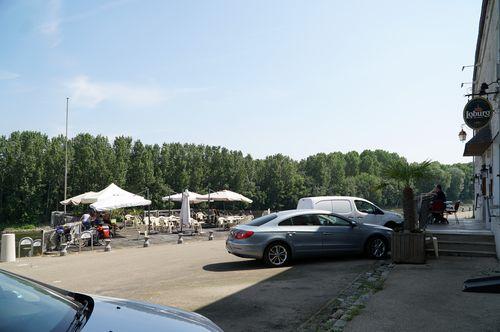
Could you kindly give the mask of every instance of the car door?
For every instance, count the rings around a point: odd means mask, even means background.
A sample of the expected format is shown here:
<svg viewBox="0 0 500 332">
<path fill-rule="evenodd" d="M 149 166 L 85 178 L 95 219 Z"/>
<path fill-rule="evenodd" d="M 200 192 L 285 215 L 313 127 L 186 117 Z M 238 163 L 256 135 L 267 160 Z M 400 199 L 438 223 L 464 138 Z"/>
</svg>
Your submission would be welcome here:
<svg viewBox="0 0 500 332">
<path fill-rule="evenodd" d="M 363 200 L 359 200 L 355 199 L 354 202 L 357 212 L 356 216 L 356 220 L 363 222 L 361 223 L 377 224 L 381 224 L 381 220 L 380 216 L 376 214 L 376 211 L 380 209 L 377 208 L 372 204 L 368 202 Z"/>
<path fill-rule="evenodd" d="M 317 215 L 320 223 L 320 229 L 323 240 L 323 250 L 327 253 L 361 251 L 363 244 L 363 236 L 359 228 L 353 222 L 335 215 Z"/>
<path fill-rule="evenodd" d="M 285 231 L 287 240 L 293 247 L 295 253 L 300 254 L 311 254 L 321 252 L 323 244 L 322 241 L 322 235 L 319 231 L 319 223 L 316 215 L 308 214 L 294 216 L 279 223 L 279 227 Z"/>
</svg>

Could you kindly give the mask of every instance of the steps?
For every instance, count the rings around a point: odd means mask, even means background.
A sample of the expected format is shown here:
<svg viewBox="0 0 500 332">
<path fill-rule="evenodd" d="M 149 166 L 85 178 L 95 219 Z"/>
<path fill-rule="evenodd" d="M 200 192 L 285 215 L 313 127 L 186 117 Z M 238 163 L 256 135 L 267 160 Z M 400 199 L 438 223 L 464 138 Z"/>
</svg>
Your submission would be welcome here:
<svg viewBox="0 0 500 332">
<path fill-rule="evenodd" d="M 433 231 L 427 232 L 438 238 L 439 255 L 461 256 L 478 257 L 496 257 L 496 247 L 493 233 L 486 231 L 455 232 L 451 231 L 446 231 Z M 426 251 L 429 255 L 433 255 L 434 251 L 431 243 L 426 243 Z"/>
</svg>

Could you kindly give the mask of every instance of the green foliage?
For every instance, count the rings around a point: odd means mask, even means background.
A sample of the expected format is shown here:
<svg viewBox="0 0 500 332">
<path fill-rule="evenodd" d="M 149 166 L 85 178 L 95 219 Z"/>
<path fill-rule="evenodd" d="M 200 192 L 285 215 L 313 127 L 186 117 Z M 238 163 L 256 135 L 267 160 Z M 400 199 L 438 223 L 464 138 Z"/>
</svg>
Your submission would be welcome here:
<svg viewBox="0 0 500 332">
<path fill-rule="evenodd" d="M 430 166 L 433 164 L 429 161 L 425 161 L 421 163 L 411 163 L 411 164 L 404 160 L 398 160 L 388 165 L 384 171 L 386 177 L 390 179 L 395 180 L 409 187 L 414 185 L 416 181 L 420 181 L 427 178 L 432 174 L 430 171 Z"/>
<path fill-rule="evenodd" d="M 254 159 L 249 155 L 215 146 L 173 143 L 158 145 L 149 145 L 125 136 L 116 137 L 112 143 L 105 137 L 80 134 L 68 141 L 68 197 L 92 190 L 100 190 L 112 182 L 131 192 L 144 194 L 148 187 L 154 208 L 167 208 L 167 203 L 160 200 L 162 196 L 187 189 L 202 193 L 212 190 L 230 189 L 253 199 L 254 203 L 249 208 L 258 210 L 270 208 L 274 210 L 295 208 L 299 198 L 316 195 L 345 195 L 362 196 L 383 207 L 395 207 L 401 204 L 401 183 L 396 180 L 383 179 L 385 169 L 390 165 L 407 163 L 404 158 L 396 154 L 381 150 L 343 153 L 319 153 L 300 161 L 278 154 L 262 159 Z M 14 132 L 8 137 L 0 136 L 0 226 L 47 223 L 51 211 L 63 209 L 59 202 L 64 198 L 64 179 L 65 141 L 63 136 L 49 138 L 40 132 Z M 450 199 L 472 200 L 473 194 L 472 180 L 473 172 L 471 164 L 442 165 L 434 161 L 429 167 L 432 176 L 426 180 L 413 181 L 416 192 L 430 191 L 437 181 L 442 184 Z M 81 207 L 73 209 L 82 213 L 86 208 Z"/>
</svg>

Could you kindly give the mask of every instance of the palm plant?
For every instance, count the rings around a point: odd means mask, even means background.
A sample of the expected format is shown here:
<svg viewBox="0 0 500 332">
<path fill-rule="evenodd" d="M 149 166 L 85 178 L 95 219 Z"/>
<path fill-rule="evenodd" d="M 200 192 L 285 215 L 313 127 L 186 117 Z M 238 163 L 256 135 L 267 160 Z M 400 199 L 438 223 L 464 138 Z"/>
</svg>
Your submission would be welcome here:
<svg viewBox="0 0 500 332">
<path fill-rule="evenodd" d="M 405 230 L 415 231 L 417 227 L 416 207 L 415 205 L 413 185 L 418 180 L 428 176 L 428 169 L 431 161 L 427 160 L 421 163 L 409 163 L 404 159 L 387 166 L 384 173 L 387 178 L 393 179 L 399 182 L 404 186 L 403 191 L 403 197 L 402 201 L 403 205 L 404 225 Z"/>
</svg>

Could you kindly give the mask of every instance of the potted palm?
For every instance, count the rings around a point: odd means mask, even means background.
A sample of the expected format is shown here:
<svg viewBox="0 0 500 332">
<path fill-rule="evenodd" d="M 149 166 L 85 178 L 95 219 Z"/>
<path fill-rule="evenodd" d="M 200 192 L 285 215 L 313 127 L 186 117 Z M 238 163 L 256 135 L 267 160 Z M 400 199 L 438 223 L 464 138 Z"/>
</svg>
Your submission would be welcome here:
<svg viewBox="0 0 500 332">
<path fill-rule="evenodd" d="M 431 162 L 427 160 L 421 163 L 408 163 L 405 159 L 390 165 L 385 169 L 385 173 L 386 177 L 397 181 L 403 185 L 402 197 L 404 221 L 404 232 L 394 232 L 391 243 L 392 260 L 396 263 L 425 263 L 425 234 L 419 229 L 418 224 L 413 186 L 415 181 L 428 176 L 428 169 Z"/>
</svg>

